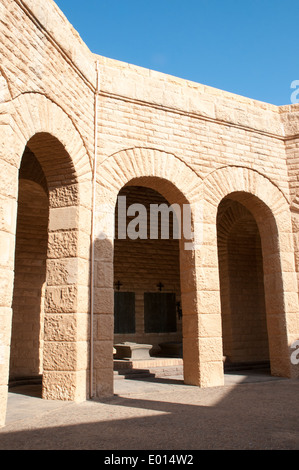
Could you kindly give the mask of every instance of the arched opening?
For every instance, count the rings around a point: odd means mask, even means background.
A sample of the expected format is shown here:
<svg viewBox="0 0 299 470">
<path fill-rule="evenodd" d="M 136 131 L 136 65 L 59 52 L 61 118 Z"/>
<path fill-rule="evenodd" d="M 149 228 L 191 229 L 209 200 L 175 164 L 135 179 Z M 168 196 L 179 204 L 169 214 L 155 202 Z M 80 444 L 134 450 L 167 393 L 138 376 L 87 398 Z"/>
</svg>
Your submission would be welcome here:
<svg viewBox="0 0 299 470">
<path fill-rule="evenodd" d="M 78 307 L 77 298 L 77 271 L 79 262 L 77 245 L 78 239 L 78 219 L 72 215 L 79 202 L 78 187 L 75 170 L 67 151 L 58 139 L 47 133 L 40 133 L 34 135 L 27 143 L 20 165 L 15 254 L 15 268 L 10 365 L 10 386 L 38 383 L 42 384 L 41 397 L 51 399 L 74 399 L 77 392 L 75 388 L 78 358 L 76 328 Z M 86 388 L 86 379 L 82 376 L 82 389 Z M 59 381 L 64 382 L 64 387 L 60 386 Z"/>
<path fill-rule="evenodd" d="M 94 379 L 93 386 L 97 397 L 112 393 L 113 389 L 114 299 L 116 285 L 121 279 L 113 279 L 113 265 L 115 238 L 113 229 L 117 198 L 121 189 L 127 186 L 142 186 L 156 191 L 166 199 L 169 204 L 179 206 L 184 223 L 184 209 L 186 209 L 187 229 L 179 241 L 180 283 L 180 292 L 182 315 L 183 361 L 183 378 L 185 384 L 206 387 L 223 384 L 223 366 L 221 348 L 221 332 L 219 327 L 220 313 L 219 303 L 217 249 L 213 239 L 214 234 L 207 223 L 207 234 L 203 228 L 204 209 L 202 204 L 203 198 L 201 180 L 191 168 L 174 155 L 150 148 L 135 148 L 122 151 L 104 160 L 99 169 L 99 188 L 97 198 L 96 236 L 94 245 L 95 259 L 95 287 L 94 320 L 95 325 L 93 366 Z M 199 249 L 204 236 L 204 250 Z M 212 347 L 214 353 L 212 358 L 208 353 Z M 214 315 L 205 315 L 205 313 L 214 313 Z M 216 341 L 217 351 L 214 346 Z"/>
<path fill-rule="evenodd" d="M 174 374 L 178 376 L 183 374 L 182 319 L 180 273 L 180 236 L 177 216 L 170 209 L 170 204 L 159 192 L 148 187 L 126 185 L 118 194 L 115 216 L 114 269 L 114 341 L 115 355 L 114 366 L 119 372 L 128 374 L 128 368 L 143 370 L 143 375 L 148 372 L 162 377 L 163 373 L 167 375 L 167 366 L 171 367 Z"/>
<path fill-rule="evenodd" d="M 269 349 L 267 327 L 264 280 L 263 257 L 260 233 L 255 219 L 251 212 L 241 203 L 228 197 L 223 200 L 219 205 L 217 221 L 219 268 L 221 296 L 222 324 L 223 338 L 223 352 L 226 367 L 240 367 L 267 366 L 269 361 Z"/>
<path fill-rule="evenodd" d="M 44 302 L 46 275 L 46 260 L 47 254 L 49 209 L 48 190 L 45 176 L 41 166 L 32 151 L 27 146 L 24 152 L 19 173 L 18 207 L 15 252 L 15 275 L 12 307 L 13 311 L 10 362 L 10 386 L 41 380 L 43 368 L 43 336 Z"/>
</svg>

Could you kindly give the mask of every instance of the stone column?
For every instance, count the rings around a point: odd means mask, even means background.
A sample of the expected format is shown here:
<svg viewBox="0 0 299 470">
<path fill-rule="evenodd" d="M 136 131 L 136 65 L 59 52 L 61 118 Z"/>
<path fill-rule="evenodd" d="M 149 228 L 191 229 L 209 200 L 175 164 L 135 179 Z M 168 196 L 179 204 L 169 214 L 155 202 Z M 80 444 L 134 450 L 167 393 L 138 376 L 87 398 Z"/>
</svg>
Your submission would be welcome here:
<svg viewBox="0 0 299 470">
<path fill-rule="evenodd" d="M 294 259 L 293 236 L 290 221 L 290 214 L 286 212 L 277 215 L 275 221 L 264 220 L 261 226 L 261 233 L 263 250 L 264 264 L 265 300 L 266 300 L 267 322 L 271 367 L 271 375 L 284 377 L 299 378 L 299 366 L 291 364 L 292 345 L 299 337 L 298 304 L 298 287 Z M 276 224 L 280 230 L 278 234 Z"/>
<path fill-rule="evenodd" d="M 218 258 L 216 217 L 211 220 L 207 220 L 203 221 L 203 233 L 202 246 L 196 253 L 197 289 L 197 298 L 199 322 L 199 346 L 200 368 L 200 383 L 201 387 L 206 387 L 221 386 L 224 382 L 223 359 L 222 332 L 220 292 Z"/>
<path fill-rule="evenodd" d="M 198 237 L 195 251 L 185 251 L 181 250 L 181 277 L 183 320 L 183 337 L 184 379 L 186 383 L 203 387 L 224 385 L 222 341 L 220 295 L 218 268 L 217 245 L 216 219 L 213 215 L 215 211 L 206 213 L 202 211 L 203 217 L 194 225 Z M 201 202 L 202 207 L 205 202 Z"/>
<path fill-rule="evenodd" d="M 95 396 L 100 397 L 113 395 L 113 351 L 114 329 L 114 294 L 113 277 L 114 269 L 113 265 L 114 249 L 114 215 L 115 205 L 114 200 L 110 205 L 106 203 L 105 199 L 98 198 L 96 218 L 95 242 L 94 251 L 95 255 L 94 262 L 95 277 L 94 282 L 94 334 L 93 355 L 94 359 L 93 366 L 94 377 L 93 384 L 93 388 Z M 103 204 L 99 203 L 103 200 Z"/>
<path fill-rule="evenodd" d="M 2 177 L 0 181 L 0 427 L 5 424 L 7 398 L 8 388 L 9 367 L 10 353 L 11 329 L 12 313 L 12 302 L 14 279 L 14 257 L 15 237 L 16 223 L 17 201 L 16 203 L 17 191 L 18 173 L 17 168 L 1 160 L 0 166 L 0 170 Z"/>
<path fill-rule="evenodd" d="M 48 261 L 47 262 L 47 284 L 45 298 L 45 325 L 44 348 L 43 398 L 50 399 L 81 401 L 85 400 L 88 394 L 87 387 L 88 383 L 89 327 L 89 255 L 90 211 L 84 207 L 72 206 L 50 208 Z"/>
</svg>

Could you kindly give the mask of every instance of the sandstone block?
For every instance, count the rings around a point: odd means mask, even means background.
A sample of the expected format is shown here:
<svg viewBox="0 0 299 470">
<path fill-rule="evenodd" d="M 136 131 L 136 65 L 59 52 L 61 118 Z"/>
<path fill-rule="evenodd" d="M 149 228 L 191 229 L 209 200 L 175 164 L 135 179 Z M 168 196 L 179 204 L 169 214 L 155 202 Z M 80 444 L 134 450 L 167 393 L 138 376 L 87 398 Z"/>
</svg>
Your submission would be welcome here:
<svg viewBox="0 0 299 470">
<path fill-rule="evenodd" d="M 95 313 L 104 314 L 112 314 L 114 311 L 114 290 L 111 288 L 95 288 L 95 296 L 94 305 Z"/>
<path fill-rule="evenodd" d="M 86 370 L 87 366 L 88 352 L 88 346 L 86 342 L 44 342 L 44 371 L 71 371 Z"/>
<path fill-rule="evenodd" d="M 13 291 L 13 285 L 14 275 L 13 270 L 0 268 L 0 307 L 9 307 L 11 306 Z"/>
<path fill-rule="evenodd" d="M 2 427 L 5 425 L 6 415 L 7 401 L 8 393 L 8 389 L 7 385 L 0 385 L 0 427 Z"/>
<path fill-rule="evenodd" d="M 50 210 L 49 223 L 49 232 L 55 232 L 61 230 L 67 230 L 74 229 L 78 228 L 79 224 L 79 208 L 75 206 L 71 207 L 55 207 Z"/>
<path fill-rule="evenodd" d="M 96 378 L 95 376 L 96 385 L 95 390 L 96 388 L 96 396 L 99 397 L 108 397 L 113 395 L 113 370 L 110 366 L 108 369 L 104 369 L 104 368 L 98 371 L 96 371 Z"/>
<path fill-rule="evenodd" d="M 97 340 L 106 341 L 112 341 L 113 343 L 114 337 L 114 315 L 104 314 L 106 315 L 97 315 L 97 321 L 96 338 Z"/>
<path fill-rule="evenodd" d="M 78 297 L 78 286 L 63 286 L 61 287 L 49 287 L 46 289 L 45 300 L 45 313 L 74 313 L 77 311 Z"/>
<path fill-rule="evenodd" d="M 94 365 L 95 369 L 107 369 L 112 368 L 113 370 L 113 341 L 109 341 L 105 340 L 107 341 L 96 341 L 94 345 Z"/>
<path fill-rule="evenodd" d="M 2 230 L 9 233 L 14 233 L 16 224 L 16 218 L 17 204 L 15 199 L 8 198 L 1 196 L 0 197 L 0 230 Z"/>
<path fill-rule="evenodd" d="M 87 380 L 85 371 L 73 372 L 59 372 L 45 371 L 43 374 L 43 399 L 50 400 L 72 401 L 79 402 L 86 400 L 87 396 Z"/>
<path fill-rule="evenodd" d="M 200 364 L 200 385 L 202 388 L 224 386 L 224 377 L 223 364 L 222 360 L 217 362 L 206 362 Z"/>
</svg>

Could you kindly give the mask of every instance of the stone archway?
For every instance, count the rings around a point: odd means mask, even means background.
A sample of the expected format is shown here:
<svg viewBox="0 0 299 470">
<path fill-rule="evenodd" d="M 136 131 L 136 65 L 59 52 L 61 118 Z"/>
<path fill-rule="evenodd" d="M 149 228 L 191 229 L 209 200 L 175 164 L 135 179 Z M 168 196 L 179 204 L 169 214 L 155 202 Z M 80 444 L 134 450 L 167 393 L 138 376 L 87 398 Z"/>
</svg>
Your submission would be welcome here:
<svg viewBox="0 0 299 470">
<path fill-rule="evenodd" d="M 298 377 L 298 372 L 291 363 L 290 359 L 291 351 L 290 347 L 296 337 L 296 313 L 298 309 L 298 299 L 292 235 L 291 220 L 288 201 L 280 190 L 266 178 L 257 172 L 243 167 L 226 167 L 211 173 L 204 182 L 205 202 L 205 213 L 203 218 L 207 226 L 213 224 L 212 233 L 209 237 L 211 244 L 216 245 L 216 229 L 214 225 L 219 205 L 222 200 L 227 197 L 242 204 L 253 216 L 260 232 L 263 258 L 265 297 L 271 368 L 272 375 L 291 377 Z"/>
<path fill-rule="evenodd" d="M 46 281 L 44 297 L 40 294 L 37 300 L 43 307 L 44 312 L 40 311 L 40 320 L 44 323 L 42 332 L 43 340 L 42 368 L 43 384 L 43 398 L 52 399 L 75 400 L 86 398 L 88 339 L 86 328 L 82 341 L 78 341 L 79 326 L 83 319 L 86 325 L 88 324 L 88 295 L 89 271 L 88 260 L 79 258 L 75 243 L 80 231 L 78 216 L 79 200 L 77 176 L 72 161 L 61 143 L 49 133 L 36 133 L 27 143 L 20 170 L 20 187 L 18 201 L 19 212 L 17 236 L 18 248 L 20 244 L 20 225 L 33 215 L 36 202 L 32 202 L 32 207 L 27 209 L 27 216 L 22 209 L 30 194 L 28 184 L 25 193 L 22 177 L 25 173 L 27 179 L 36 180 L 36 173 L 41 172 L 41 180 L 46 186 L 48 202 L 43 209 L 48 221 L 42 223 L 38 213 L 30 223 L 31 231 L 27 226 L 27 236 L 32 235 L 31 244 L 41 243 L 33 229 L 35 223 L 44 232 L 42 244 L 46 244 L 47 252 L 43 254 L 42 264 L 46 264 L 44 281 Z M 26 295 L 26 278 L 20 279 L 15 279 L 15 299 L 19 297 L 18 292 Z M 27 246 L 25 267 L 28 277 L 33 276 L 33 262 L 28 259 L 29 251 Z M 19 247 L 16 256 L 16 274 L 19 272 Z M 19 301 L 18 308 L 19 315 L 24 315 L 24 307 Z M 14 367 L 14 371 L 18 376 L 22 371 Z M 17 354 L 14 355 L 12 364 L 17 361 Z M 43 276 L 39 271 L 39 279 Z M 13 305 L 16 309 L 16 299 Z M 25 369 L 24 374 L 29 373 Z"/>
<path fill-rule="evenodd" d="M 178 234 L 178 224 L 167 200 L 159 193 L 149 188 L 127 185 L 119 192 L 115 216 L 114 265 L 115 305 L 114 325 L 115 343 L 127 341 L 151 345 L 150 356 L 162 357 L 169 352 L 164 349 L 172 345 L 163 343 L 172 343 L 173 348 L 178 347 L 175 356 L 180 358 L 182 337 L 182 320 L 179 309 L 181 297 L 180 282 L 180 252 Z M 124 238 L 123 228 L 127 230 Z"/>
<path fill-rule="evenodd" d="M 0 188 L 3 219 L 0 235 L 6 245 L 9 256 L 5 261 L 5 284 L 0 282 L 0 294 L 3 298 L 0 317 L 4 319 L 4 332 L 5 358 L 1 376 L 2 392 L 2 408 L 4 417 L 8 383 L 11 307 L 14 282 L 14 260 L 19 174 L 24 150 L 29 149 L 40 165 L 43 171 L 48 190 L 49 206 L 47 265 L 46 272 L 47 285 L 44 298 L 43 398 L 82 401 L 88 396 L 89 312 L 90 281 L 89 276 L 92 190 L 92 183 L 90 159 L 80 135 L 70 119 L 61 108 L 42 95 L 35 93 L 27 93 L 18 97 L 9 103 L 10 125 L 8 131 L 1 126 L 1 141 L 5 143 L 1 147 L 1 169 L 5 176 L 5 186 Z M 34 166 L 27 168 L 26 180 L 34 180 Z"/>
<path fill-rule="evenodd" d="M 45 297 L 47 249 L 48 241 L 48 218 L 49 214 L 48 197 L 42 186 L 30 179 L 25 179 L 20 177 L 19 184 L 18 209 L 16 235 L 14 287 L 12 307 L 13 311 L 12 325 L 9 380 L 10 384 L 31 381 L 37 382 L 42 379 L 43 370 L 44 310 L 43 306 Z"/>
<path fill-rule="evenodd" d="M 94 341 L 94 386 L 96 395 L 111 394 L 113 390 L 113 316 L 114 312 L 113 303 L 114 294 L 113 277 L 114 217 L 117 198 L 120 190 L 127 185 L 142 186 L 159 192 L 170 204 L 189 205 L 193 215 L 193 209 L 201 199 L 200 178 L 188 166 L 173 155 L 159 150 L 144 148 L 135 148 L 120 152 L 106 159 L 98 168 L 97 205 L 96 221 L 95 262 L 97 275 L 95 282 L 95 301 L 94 322 L 97 326 Z M 200 385 L 202 381 L 202 376 L 199 372 L 198 340 L 198 323 L 196 303 L 196 285 L 197 279 L 193 251 L 185 250 L 184 244 L 185 240 L 181 239 L 180 245 L 181 295 L 183 315 L 183 341 L 184 375 L 185 383 Z"/>
</svg>

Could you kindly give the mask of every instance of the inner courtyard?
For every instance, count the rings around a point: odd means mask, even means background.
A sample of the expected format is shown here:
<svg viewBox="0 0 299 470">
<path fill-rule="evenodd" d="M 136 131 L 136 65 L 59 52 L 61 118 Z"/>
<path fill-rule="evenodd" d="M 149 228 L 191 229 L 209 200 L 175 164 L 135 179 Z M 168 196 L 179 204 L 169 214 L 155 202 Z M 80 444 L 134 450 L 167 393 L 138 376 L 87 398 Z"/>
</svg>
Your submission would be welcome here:
<svg viewBox="0 0 299 470">
<path fill-rule="evenodd" d="M 299 336 L 298 298 L 299 248 L 298 192 L 299 104 L 276 106 L 95 54 L 90 50 L 53 0 L 0 0 L 1 65 L 0 70 L 0 426 L 5 426 L 9 388 L 26 383 L 38 384 L 43 401 L 79 402 L 114 397 L 118 370 L 141 369 L 153 374 L 169 367 L 184 385 L 201 389 L 223 387 L 227 371 L 261 367 L 273 378 L 298 379 L 299 371 L 294 352 Z"/>
</svg>

